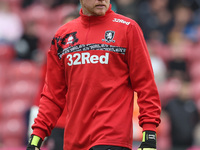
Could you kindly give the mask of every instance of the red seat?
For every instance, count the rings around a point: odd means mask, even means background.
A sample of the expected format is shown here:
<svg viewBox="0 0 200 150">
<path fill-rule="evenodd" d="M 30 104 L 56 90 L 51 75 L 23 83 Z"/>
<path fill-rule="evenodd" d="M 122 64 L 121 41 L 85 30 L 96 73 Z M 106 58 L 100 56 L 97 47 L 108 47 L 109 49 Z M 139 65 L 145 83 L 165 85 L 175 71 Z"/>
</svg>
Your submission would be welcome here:
<svg viewBox="0 0 200 150">
<path fill-rule="evenodd" d="M 15 52 L 12 46 L 11 45 L 1 44 L 0 45 L 0 62 L 8 62 L 12 60 L 13 60 L 13 59 L 15 56 Z"/>
<path fill-rule="evenodd" d="M 6 63 L 4 62 L 0 62 L 0 88 L 1 90 L 1 88 L 5 80 L 6 72 L 5 73 L 6 67 Z M 0 94 L 1 92 L 2 90 L 1 91 L 0 89 Z"/>
<path fill-rule="evenodd" d="M 187 51 L 187 55 L 189 56 L 187 56 L 190 61 L 192 62 L 196 62 L 197 61 L 198 63 L 200 56 L 200 44 L 196 45 L 191 48 Z"/>
<path fill-rule="evenodd" d="M 24 143 L 26 136 L 26 127 L 25 120 L 24 120 L 20 118 L 14 118 L 10 119 L 2 120 L 3 122 L 1 130 L 2 130 L 2 138 L 3 146 L 6 147 L 19 147 L 24 145 Z"/>
<path fill-rule="evenodd" d="M 24 80 L 38 81 L 39 78 L 39 74 L 40 68 L 36 63 L 31 61 L 27 61 L 23 60 L 24 61 L 15 61 L 11 63 L 8 71 L 7 78 L 10 81 Z"/>
<path fill-rule="evenodd" d="M 189 68 L 189 72 L 192 79 L 192 80 L 196 81 L 200 81 L 200 61 L 195 61 L 197 62 L 192 63 Z"/>
<path fill-rule="evenodd" d="M 153 53 L 161 58 L 162 58 L 163 61 L 166 62 L 171 58 L 170 49 L 168 45 L 164 45 L 162 42 L 154 40 L 149 40 L 148 42 L 147 40 L 147 45 L 149 50 Z"/>
<path fill-rule="evenodd" d="M 197 82 L 197 81 L 193 82 L 191 84 L 191 90 L 192 94 L 195 99 L 195 100 L 200 102 L 200 81 Z"/>
<path fill-rule="evenodd" d="M 37 91 L 38 85 L 39 87 L 38 82 L 23 80 L 17 80 L 19 81 L 13 82 L 11 83 L 6 85 L 2 90 L 3 90 L 2 94 L 2 98 L 4 99 L 8 99 L 23 98 L 32 99 L 35 95 Z"/>
<path fill-rule="evenodd" d="M 11 99 L 7 99 L 6 101 L 2 101 L 1 113 L 1 117 L 4 118 L 23 117 L 24 115 L 29 109 L 32 105 L 32 101 L 31 99 L 21 98 L 15 98 Z"/>
<path fill-rule="evenodd" d="M 21 9 L 21 4 L 23 0 L 5 0 L 9 3 L 11 11 L 15 13 L 18 13 Z"/>
<path fill-rule="evenodd" d="M 58 20 L 59 26 L 63 23 L 63 18 L 70 14 L 71 13 L 77 10 L 77 6 L 73 4 L 64 4 L 66 5 L 61 5 L 55 9 L 52 13 L 54 13 L 54 14 Z M 55 22 L 55 18 L 51 17 L 48 18 L 52 21 L 50 22 Z"/>
<path fill-rule="evenodd" d="M 45 6 L 41 4 L 35 4 L 37 3 L 33 4 L 26 9 L 22 11 L 25 12 L 22 14 L 24 14 L 23 16 L 23 20 L 26 22 L 33 21 L 37 23 L 35 24 L 43 24 L 47 23 L 48 18 L 52 16 L 49 14 L 51 10 L 46 7 Z"/>
<path fill-rule="evenodd" d="M 159 88 L 160 98 L 162 102 L 161 102 L 164 107 L 171 99 L 172 98 L 177 95 L 179 90 L 181 86 L 181 82 L 180 79 L 176 78 L 171 78 L 169 79 Z"/>
</svg>

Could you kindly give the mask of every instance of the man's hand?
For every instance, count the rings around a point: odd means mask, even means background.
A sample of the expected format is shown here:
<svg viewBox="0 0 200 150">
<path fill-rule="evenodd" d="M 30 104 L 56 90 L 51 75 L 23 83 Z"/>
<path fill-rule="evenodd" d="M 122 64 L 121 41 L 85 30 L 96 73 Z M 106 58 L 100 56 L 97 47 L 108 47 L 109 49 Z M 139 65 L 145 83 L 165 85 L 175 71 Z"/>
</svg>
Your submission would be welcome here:
<svg viewBox="0 0 200 150">
<path fill-rule="evenodd" d="M 156 150 L 156 132 L 152 131 L 144 131 L 143 134 L 143 139 L 141 144 L 139 148 L 137 149 L 140 150 Z"/>
<path fill-rule="evenodd" d="M 40 150 L 41 145 L 43 140 L 39 137 L 35 135 L 31 135 L 29 142 L 27 146 L 27 149 L 25 150 Z"/>
</svg>

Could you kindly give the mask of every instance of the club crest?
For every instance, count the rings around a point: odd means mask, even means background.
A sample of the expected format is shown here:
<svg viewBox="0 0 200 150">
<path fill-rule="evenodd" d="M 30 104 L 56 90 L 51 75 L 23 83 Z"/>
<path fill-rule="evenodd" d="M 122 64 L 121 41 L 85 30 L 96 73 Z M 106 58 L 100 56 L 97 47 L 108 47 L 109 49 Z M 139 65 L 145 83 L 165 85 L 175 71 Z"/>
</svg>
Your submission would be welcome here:
<svg viewBox="0 0 200 150">
<path fill-rule="evenodd" d="M 115 40 L 113 40 L 115 33 L 114 31 L 108 30 L 110 31 L 106 31 L 105 34 L 105 39 L 102 39 L 102 41 L 104 41 L 108 43 L 109 43 L 113 42 L 114 44 Z"/>
</svg>

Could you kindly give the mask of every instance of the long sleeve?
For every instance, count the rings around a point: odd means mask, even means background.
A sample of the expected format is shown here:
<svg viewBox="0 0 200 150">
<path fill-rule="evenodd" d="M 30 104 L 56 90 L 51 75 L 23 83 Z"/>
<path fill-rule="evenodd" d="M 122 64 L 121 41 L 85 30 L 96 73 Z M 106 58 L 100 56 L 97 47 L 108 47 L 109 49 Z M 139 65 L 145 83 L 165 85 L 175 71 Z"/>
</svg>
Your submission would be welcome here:
<svg viewBox="0 0 200 150">
<path fill-rule="evenodd" d="M 64 68 L 62 64 L 62 62 L 57 55 L 57 49 L 56 40 L 54 37 L 50 50 L 48 51 L 47 58 L 47 69 L 45 81 L 42 94 L 40 101 L 39 108 L 39 112 L 36 119 L 34 120 L 35 122 L 32 127 L 33 129 L 33 134 L 40 136 L 43 139 L 51 134 L 51 131 L 54 127 L 64 108 L 65 104 L 65 96 L 67 92 L 67 86 L 65 81 L 65 77 Z"/>
<path fill-rule="evenodd" d="M 128 41 L 129 45 L 128 46 L 128 50 L 126 55 L 129 68 L 130 77 L 132 88 L 137 92 L 138 96 L 138 103 L 140 115 L 139 116 L 139 125 L 144 128 L 142 129 L 145 130 L 156 130 L 156 126 L 158 126 L 160 122 L 161 105 L 160 102 L 159 96 L 155 82 L 151 63 L 150 58 L 145 41 L 143 35 L 143 34 L 139 26 L 135 21 L 131 26 L 130 24 L 127 34 Z"/>
</svg>

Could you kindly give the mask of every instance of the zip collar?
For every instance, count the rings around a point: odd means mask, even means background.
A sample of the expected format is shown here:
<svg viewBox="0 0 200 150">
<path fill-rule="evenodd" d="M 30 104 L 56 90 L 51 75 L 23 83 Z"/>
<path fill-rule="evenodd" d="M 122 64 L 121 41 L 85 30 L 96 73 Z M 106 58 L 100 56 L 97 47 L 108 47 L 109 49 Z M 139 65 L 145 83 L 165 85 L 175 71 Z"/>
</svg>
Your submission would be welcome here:
<svg viewBox="0 0 200 150">
<path fill-rule="evenodd" d="M 112 5 L 110 4 L 109 8 L 104 16 L 88 16 L 83 14 L 82 9 L 82 7 L 80 11 L 81 22 L 86 25 L 91 24 L 98 24 L 103 22 L 108 18 L 109 14 L 111 14 L 113 12 L 111 8 L 112 8 Z"/>
</svg>

